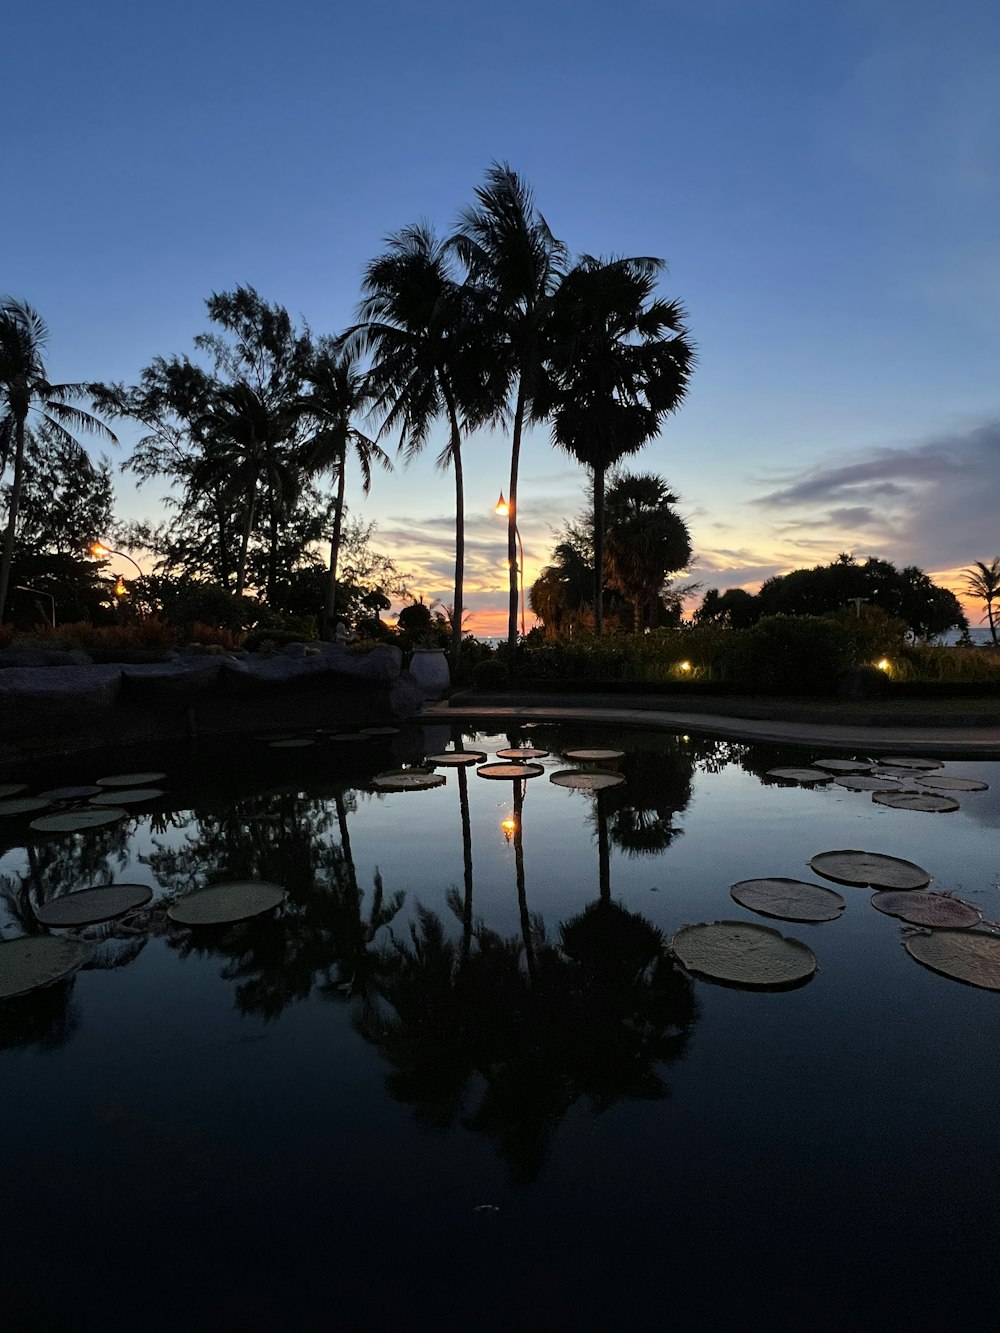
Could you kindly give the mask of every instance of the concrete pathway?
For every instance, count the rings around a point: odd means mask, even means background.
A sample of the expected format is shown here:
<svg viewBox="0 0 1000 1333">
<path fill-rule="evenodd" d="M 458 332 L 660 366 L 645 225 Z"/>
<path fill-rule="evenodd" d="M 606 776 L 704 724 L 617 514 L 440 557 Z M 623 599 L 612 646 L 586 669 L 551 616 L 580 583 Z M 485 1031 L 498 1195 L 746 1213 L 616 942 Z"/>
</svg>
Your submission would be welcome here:
<svg viewBox="0 0 1000 1333">
<path fill-rule="evenodd" d="M 467 719 L 589 721 L 725 737 L 792 746 L 858 750 L 871 754 L 901 754 L 988 760 L 1000 759 L 1000 727 L 831 724 L 808 721 L 745 718 L 647 708 L 596 706 L 569 706 L 534 703 L 450 706 L 446 701 L 426 705 L 420 715 L 421 720 L 458 721 Z"/>
</svg>

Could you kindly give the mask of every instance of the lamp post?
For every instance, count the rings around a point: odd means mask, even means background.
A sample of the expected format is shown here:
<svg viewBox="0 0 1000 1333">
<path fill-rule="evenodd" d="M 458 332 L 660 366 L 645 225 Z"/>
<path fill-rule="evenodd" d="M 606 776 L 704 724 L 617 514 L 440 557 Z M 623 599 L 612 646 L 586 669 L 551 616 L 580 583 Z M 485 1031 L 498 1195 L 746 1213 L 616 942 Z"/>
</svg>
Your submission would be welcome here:
<svg viewBox="0 0 1000 1333">
<path fill-rule="evenodd" d="M 520 629 L 522 640 L 525 636 L 525 603 L 524 580 L 524 563 L 523 546 L 520 533 L 515 518 L 514 523 L 514 531 L 517 538 L 519 557 L 518 571 L 520 594 Z M 503 492 L 501 491 L 495 509 L 496 514 L 503 516 L 509 516 L 512 512 L 512 507 L 505 499 Z"/>
<path fill-rule="evenodd" d="M 127 560 L 135 568 L 139 581 L 144 578 L 143 572 L 134 559 L 125 553 L 108 548 L 105 544 L 99 541 L 94 541 L 89 548 L 89 553 L 96 558 L 103 559 L 113 556 Z M 119 573 L 114 590 L 116 601 L 127 592 L 122 576 Z M 137 612 L 141 615 L 142 611 L 137 608 Z"/>
<path fill-rule="evenodd" d="M 54 595 L 46 591 L 25 585 L 15 585 L 15 590 L 25 591 L 39 597 L 44 597 L 48 598 L 51 604 L 51 625 L 54 630 L 56 627 L 56 620 L 55 599 Z"/>
</svg>

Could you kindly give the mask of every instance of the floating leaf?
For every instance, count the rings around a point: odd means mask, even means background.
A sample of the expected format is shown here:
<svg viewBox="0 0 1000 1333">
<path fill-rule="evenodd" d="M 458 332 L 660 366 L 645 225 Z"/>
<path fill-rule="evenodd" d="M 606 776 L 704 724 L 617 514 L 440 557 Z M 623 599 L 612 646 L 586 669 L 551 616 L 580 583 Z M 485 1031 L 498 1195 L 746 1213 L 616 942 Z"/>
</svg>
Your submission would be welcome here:
<svg viewBox="0 0 1000 1333">
<path fill-rule="evenodd" d="M 330 735 L 329 740 L 333 742 L 368 742 L 371 738 L 369 734 L 357 732 L 348 733 L 338 732 Z"/>
<path fill-rule="evenodd" d="M 494 753 L 500 758 L 515 760 L 530 760 L 544 758 L 551 754 L 548 750 L 532 747 L 512 747 L 498 750 Z"/>
<path fill-rule="evenodd" d="M 399 792 L 430 789 L 444 785 L 446 780 L 444 774 L 436 774 L 424 769 L 413 768 L 386 772 L 378 775 L 372 779 L 372 785 L 378 790 L 386 792 Z"/>
<path fill-rule="evenodd" d="M 167 777 L 166 773 L 160 772 L 139 772 L 133 773 L 118 774 L 96 779 L 97 784 L 102 787 L 125 787 L 138 786 L 145 787 L 158 783 Z"/>
<path fill-rule="evenodd" d="M 624 784 L 626 778 L 621 774 L 595 769 L 586 770 L 561 770 L 550 775 L 550 782 L 559 786 L 576 789 L 596 791 Z"/>
<path fill-rule="evenodd" d="M 545 771 L 542 765 L 529 763 L 519 763 L 507 761 L 502 763 L 487 764 L 477 768 L 477 774 L 483 778 L 501 780 L 509 780 L 524 779 L 541 775 Z"/>
<path fill-rule="evenodd" d="M 857 791 L 872 791 L 897 792 L 902 790 L 902 783 L 908 779 L 902 778 L 895 779 L 867 774 L 861 775 L 845 775 L 834 778 L 836 784 L 847 789 Z"/>
<path fill-rule="evenodd" d="M 825 782 L 831 781 L 831 775 L 821 770 L 809 767 L 779 767 L 767 771 L 767 776 L 775 777 L 802 784 Z"/>
<path fill-rule="evenodd" d="M 915 778 L 917 784 L 930 787 L 936 790 L 975 791 L 981 791 L 988 790 L 989 784 L 985 782 L 956 776 L 935 775 L 931 776 L 919 776 Z"/>
<path fill-rule="evenodd" d="M 624 752 L 617 749 L 584 748 L 563 751 L 565 757 L 584 762 L 608 763 L 624 759 Z"/>
<path fill-rule="evenodd" d="M 19 795 L 27 790 L 27 784 L 23 783 L 7 783 L 5 784 L 0 784 L 0 800 Z"/>
<path fill-rule="evenodd" d="M 401 728 L 390 726 L 384 726 L 382 727 L 368 727 L 360 729 L 361 734 L 371 736 L 385 736 L 399 734 Z"/>
<path fill-rule="evenodd" d="M 425 756 L 424 763 L 430 765 L 449 767 L 469 767 L 481 762 L 486 757 L 484 753 L 473 751 L 464 752 L 454 751 L 446 751 L 436 754 Z"/>
<path fill-rule="evenodd" d="M 883 765 L 908 770 L 930 771 L 943 767 L 943 762 L 929 759 L 904 756 L 883 756 L 879 762 Z"/>
<path fill-rule="evenodd" d="M 903 941 L 907 952 L 918 962 L 938 973 L 980 988 L 1000 991 L 1000 938 L 994 935 L 957 931 L 943 931 L 911 936 Z"/>
<path fill-rule="evenodd" d="M 909 791 L 883 792 L 876 791 L 871 795 L 874 802 L 894 808 L 925 812 L 950 812 L 960 808 L 958 801 L 953 798 L 928 792 Z"/>
<path fill-rule="evenodd" d="M 303 748 L 315 745 L 315 740 L 310 737 L 292 737 L 281 739 L 273 740 L 269 742 L 270 748 Z"/>
<path fill-rule="evenodd" d="M 62 801 L 70 801 L 83 800 L 101 793 L 104 789 L 96 785 L 80 785 L 78 786 L 67 786 L 49 790 L 39 794 L 39 799 L 44 799 L 51 803 Z"/>
<path fill-rule="evenodd" d="M 159 788 L 127 788 L 104 792 L 90 799 L 89 804 L 96 807 L 109 806 L 117 804 L 126 805 L 140 803 L 156 799 L 163 796 L 165 792 Z"/>
<path fill-rule="evenodd" d="M 868 772 L 874 765 L 871 761 L 856 760 L 834 759 L 821 759 L 813 761 L 814 766 L 830 772 L 846 774 L 859 774 Z"/>
<path fill-rule="evenodd" d="M 99 827 L 127 817 L 128 811 L 120 806 L 97 808 L 89 806 L 41 816 L 30 823 L 30 827 L 40 832 L 53 833 L 70 833 Z"/>
<path fill-rule="evenodd" d="M 48 808 L 51 802 L 41 797 L 16 797 L 0 800 L 0 817 L 14 817 L 32 813 Z"/>
<path fill-rule="evenodd" d="M 754 923 L 729 921 L 682 926 L 670 942 L 670 947 L 685 970 L 706 979 L 751 989 L 770 989 L 796 986 L 810 979 L 816 970 L 817 960 L 811 949 L 800 941 L 782 936 L 777 930 Z"/>
<path fill-rule="evenodd" d="M 981 911 L 973 905 L 946 894 L 923 890 L 897 891 L 876 892 L 871 899 L 872 906 L 884 913 L 917 925 L 941 928 L 964 929 L 977 925 L 982 919 Z"/>
<path fill-rule="evenodd" d="M 931 875 L 914 863 L 887 855 L 850 849 L 825 852 L 814 856 L 809 862 L 810 868 L 824 877 L 841 883 L 879 888 L 908 889 L 924 888 L 930 883 Z"/>
<path fill-rule="evenodd" d="M 62 980 L 73 973 L 92 956 L 92 948 L 84 942 L 71 937 L 39 935 L 24 937 L 0 944 L 0 999 L 10 998 Z"/>
<path fill-rule="evenodd" d="M 280 905 L 287 896 L 286 890 L 275 884 L 263 881 L 233 881 L 212 885 L 185 895 L 175 901 L 167 910 L 167 915 L 179 924 L 195 926 L 233 923 L 251 918 L 269 911 Z"/>
<path fill-rule="evenodd" d="M 154 891 L 147 885 L 124 883 L 114 883 L 97 886 L 67 894 L 42 905 L 36 911 L 35 915 L 42 924 L 55 928 L 76 927 L 114 919 L 148 903 Z"/>
<path fill-rule="evenodd" d="M 818 922 L 836 919 L 843 911 L 846 905 L 845 899 L 835 891 L 812 883 L 789 878 L 758 878 L 739 882 L 730 886 L 730 894 L 740 905 L 766 916 L 795 921 Z"/>
</svg>

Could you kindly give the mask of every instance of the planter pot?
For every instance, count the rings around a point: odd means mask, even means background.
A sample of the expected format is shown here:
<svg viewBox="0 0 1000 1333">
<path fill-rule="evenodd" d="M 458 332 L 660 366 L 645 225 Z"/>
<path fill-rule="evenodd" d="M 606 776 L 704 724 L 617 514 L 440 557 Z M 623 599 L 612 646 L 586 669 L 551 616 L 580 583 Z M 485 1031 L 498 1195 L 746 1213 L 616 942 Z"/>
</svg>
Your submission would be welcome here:
<svg viewBox="0 0 1000 1333">
<path fill-rule="evenodd" d="M 418 685 L 424 698 L 428 700 L 440 699 L 450 686 L 450 674 L 447 656 L 444 649 L 414 649 L 409 668 L 410 673 Z"/>
</svg>

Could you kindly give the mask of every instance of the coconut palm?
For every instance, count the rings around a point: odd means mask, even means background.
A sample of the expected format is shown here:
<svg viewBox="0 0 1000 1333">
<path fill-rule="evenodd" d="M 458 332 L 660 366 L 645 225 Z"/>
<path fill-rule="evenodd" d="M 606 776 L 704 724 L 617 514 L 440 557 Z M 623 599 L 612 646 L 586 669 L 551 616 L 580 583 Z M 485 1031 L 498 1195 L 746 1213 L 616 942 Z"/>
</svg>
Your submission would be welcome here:
<svg viewBox="0 0 1000 1333">
<path fill-rule="evenodd" d="M 591 470 L 593 484 L 595 580 L 594 633 L 600 635 L 603 622 L 603 581 L 606 472 L 623 458 L 638 451 L 658 434 L 664 418 L 683 401 L 695 357 L 680 303 L 653 298 L 657 277 L 664 267 L 663 261 L 651 258 L 596 259 L 585 254 L 563 280 L 553 298 L 544 342 L 545 375 L 535 391 L 535 416 L 550 420 L 552 440 Z"/>
<path fill-rule="evenodd" d="M 6 296 L 0 303 L 0 476 L 13 452 L 13 473 L 0 566 L 0 621 L 3 617 L 8 593 L 19 509 L 24 482 L 26 425 L 29 412 L 36 411 L 46 422 L 56 438 L 77 444 L 69 428 L 88 430 L 117 444 L 116 437 L 103 422 L 91 414 L 65 401 L 89 393 L 89 386 L 82 384 L 51 384 L 46 377 L 44 359 L 48 330 L 40 315 L 26 303 Z"/>
<path fill-rule="evenodd" d="M 974 566 L 963 571 L 966 576 L 963 590 L 985 604 L 986 616 L 994 645 L 998 645 L 997 619 L 993 611 L 993 601 L 1000 601 L 1000 556 L 993 559 L 988 565 L 981 561 L 974 562 Z"/>
<path fill-rule="evenodd" d="M 386 252 L 370 262 L 364 273 L 358 323 L 343 335 L 349 355 L 368 353 L 373 357 L 366 384 L 373 414 L 382 418 L 379 436 L 398 431 L 400 449 L 408 463 L 426 445 L 433 422 L 442 415 L 448 423 L 448 438 L 436 461 L 441 469 L 451 465 L 455 476 L 456 506 L 455 594 L 451 626 L 451 664 L 454 675 L 460 657 L 464 577 L 464 474 L 462 454 L 462 437 L 490 416 L 489 359 L 485 354 L 484 329 L 468 292 L 456 281 L 447 245 L 439 240 L 427 224 L 409 225 L 386 239 Z"/>
<path fill-rule="evenodd" d="M 307 448 L 307 469 L 312 473 L 331 473 L 337 481 L 323 621 L 324 637 L 332 638 L 336 614 L 338 560 L 342 538 L 348 453 L 352 452 L 360 468 L 365 496 L 370 492 L 373 463 L 391 472 L 391 460 L 381 447 L 352 424 L 352 419 L 363 407 L 365 400 L 364 381 L 354 354 L 331 339 L 321 339 L 308 373 L 311 389 L 301 400 L 301 408 L 317 429 Z"/>
<path fill-rule="evenodd" d="M 690 534 L 686 523 L 671 506 L 679 500 L 663 479 L 654 474 L 622 473 L 613 479 L 606 493 L 605 515 L 606 521 L 605 572 L 609 584 L 628 600 L 633 610 L 633 629 L 637 632 L 655 624 L 661 596 L 669 575 L 685 568 L 690 562 L 692 554 Z"/>
<path fill-rule="evenodd" d="M 508 652 L 512 660 L 517 636 L 518 604 L 517 520 L 519 455 L 524 424 L 531 416 L 542 365 L 543 333 L 551 300 L 569 259 L 566 247 L 554 237 L 535 204 L 530 188 L 507 164 L 494 162 L 486 174 L 486 183 L 476 190 L 477 203 L 461 213 L 458 229 L 451 242 L 467 269 L 469 285 L 476 293 L 488 324 L 497 336 L 493 388 L 503 387 L 505 399 L 513 394 L 514 404 L 511 431 L 511 460 L 508 490 L 508 541 L 509 593 Z M 501 417 L 498 397 L 493 415 Z"/>
</svg>

